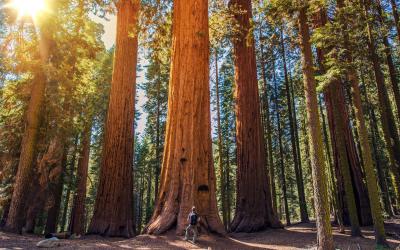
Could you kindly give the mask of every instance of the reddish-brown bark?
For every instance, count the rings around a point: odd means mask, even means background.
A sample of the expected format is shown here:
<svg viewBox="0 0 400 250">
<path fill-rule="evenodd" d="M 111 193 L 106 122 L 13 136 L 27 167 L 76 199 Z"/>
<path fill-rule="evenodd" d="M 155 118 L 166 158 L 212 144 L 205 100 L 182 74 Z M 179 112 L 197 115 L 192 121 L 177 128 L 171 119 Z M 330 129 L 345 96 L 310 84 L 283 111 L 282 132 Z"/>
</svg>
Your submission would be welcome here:
<svg viewBox="0 0 400 250">
<path fill-rule="evenodd" d="M 263 131 L 261 124 L 260 103 L 258 90 L 257 71 L 253 35 L 249 33 L 251 29 L 252 9 L 250 0 L 231 0 L 230 5 L 236 21 L 239 25 L 240 29 L 233 40 L 234 47 L 235 69 L 235 77 L 236 117 L 237 159 L 237 188 L 236 213 L 231 226 L 231 230 L 235 232 L 252 232 L 262 230 L 268 227 L 282 227 L 273 208 L 271 194 L 269 177 L 267 175 Z"/>
<path fill-rule="evenodd" d="M 187 225 L 187 217 L 192 206 L 196 206 L 199 215 L 201 219 L 200 224 L 203 230 L 222 234 L 225 230 L 218 214 L 215 192 L 216 186 L 214 167 L 212 157 L 210 111 L 209 64 L 208 0 L 193 0 L 189 1 L 177 0 L 174 3 L 172 59 L 171 75 L 169 89 L 167 124 L 164 154 L 158 199 L 152 218 L 146 228 L 146 232 L 152 234 L 161 234 L 175 227 L 177 234 L 182 234 L 184 229 Z"/>
<path fill-rule="evenodd" d="M 132 168 L 133 162 L 134 116 L 134 112 L 136 85 L 136 72 L 138 39 L 136 29 L 140 4 L 139 0 L 121 0 L 117 2 L 117 33 L 112 84 L 111 85 L 110 95 L 102 157 L 102 161 L 100 174 L 100 178 L 94 210 L 94 214 L 90 224 L 88 232 L 92 234 L 98 234 L 108 236 L 113 236 L 132 237 L 134 233 L 133 206 L 133 173 Z"/>
</svg>

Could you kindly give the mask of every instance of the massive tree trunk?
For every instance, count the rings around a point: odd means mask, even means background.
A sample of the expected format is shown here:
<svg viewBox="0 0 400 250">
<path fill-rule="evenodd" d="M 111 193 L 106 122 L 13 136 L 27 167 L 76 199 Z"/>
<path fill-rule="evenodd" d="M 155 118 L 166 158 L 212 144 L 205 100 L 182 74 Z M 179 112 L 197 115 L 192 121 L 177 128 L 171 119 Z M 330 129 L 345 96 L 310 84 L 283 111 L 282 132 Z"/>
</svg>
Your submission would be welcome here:
<svg viewBox="0 0 400 250">
<path fill-rule="evenodd" d="M 315 216 L 317 221 L 318 250 L 330 250 L 334 249 L 333 244 L 332 230 L 330 225 L 328 200 L 327 193 L 327 180 L 325 172 L 325 166 L 321 128 L 319 117 L 316 88 L 313 65 L 313 60 L 310 39 L 309 29 L 307 17 L 307 7 L 301 7 L 298 20 L 300 41 L 302 55 L 302 59 L 304 83 L 305 92 L 309 134 L 310 138 L 309 142 L 312 165 L 312 172 L 314 191 Z"/>
<path fill-rule="evenodd" d="M 85 207 L 87 187 L 87 183 L 88 171 L 90 152 L 91 132 L 91 123 L 87 124 L 82 136 L 82 145 L 78 162 L 77 177 L 77 187 L 73 202 L 73 206 L 71 216 L 70 227 L 71 233 L 78 235 L 82 235 L 85 233 L 86 219 L 86 211 Z"/>
<path fill-rule="evenodd" d="M 48 59 L 48 45 L 49 37 L 43 32 L 48 32 L 41 29 L 40 36 L 41 59 L 42 67 L 35 76 L 33 80 L 30 93 L 31 95 L 26 114 L 26 124 L 21 147 L 21 152 L 13 190 L 12 198 L 6 224 L 4 230 L 17 233 L 21 233 L 22 227 L 24 226 L 25 216 L 27 206 L 26 201 L 29 190 L 28 188 L 32 181 L 34 161 L 35 154 L 42 112 L 42 108 L 45 97 L 45 92 L 47 80 L 44 67 Z"/>
<path fill-rule="evenodd" d="M 230 5 L 233 10 L 234 17 L 236 21 L 240 26 L 240 30 L 233 40 L 234 47 L 235 71 L 235 79 L 236 115 L 237 157 L 238 161 L 237 172 L 237 189 L 236 212 L 235 216 L 231 225 L 231 230 L 235 232 L 252 232 L 262 230 L 268 227 L 282 227 L 273 209 L 271 196 L 270 183 L 266 170 L 266 163 L 264 145 L 263 130 L 261 125 L 260 104 L 257 79 L 257 72 L 254 42 L 251 32 L 251 26 L 252 12 L 250 0 L 231 0 Z"/>
<path fill-rule="evenodd" d="M 303 181 L 302 170 L 298 160 L 298 155 L 295 132 L 295 127 L 294 123 L 295 123 L 293 116 L 291 95 L 289 79 L 286 58 L 286 53 L 283 34 L 283 30 L 281 30 L 281 37 L 280 42 L 281 46 L 281 50 L 283 61 L 285 84 L 286 97 L 287 101 L 288 113 L 290 129 L 291 142 L 293 158 L 295 171 L 296 181 L 299 199 L 300 214 L 301 222 L 307 222 L 309 221 L 306 202 L 305 198 L 305 194 Z"/>
<path fill-rule="evenodd" d="M 100 177 L 93 217 L 88 232 L 92 234 L 99 234 L 107 236 L 113 236 L 132 237 L 134 233 L 133 206 L 133 166 L 134 112 L 136 85 L 136 73 L 138 40 L 137 33 L 137 25 L 140 3 L 138 0 L 120 0 L 117 4 L 117 35 L 114 62 L 113 77 L 111 87 L 110 96 L 102 158 Z"/>
<path fill-rule="evenodd" d="M 196 206 L 198 214 L 201 218 L 200 225 L 203 230 L 223 234 L 225 230 L 218 214 L 216 199 L 216 183 L 212 156 L 209 77 L 209 51 L 208 16 L 208 0 L 193 0 L 189 1 L 175 0 L 173 10 L 173 43 L 171 75 L 169 87 L 169 94 L 167 124 L 165 146 L 159 195 L 153 216 L 146 228 L 147 233 L 154 234 L 161 234 L 176 226 L 176 233 L 181 235 L 187 224 L 187 218 L 192 206 Z"/>
</svg>

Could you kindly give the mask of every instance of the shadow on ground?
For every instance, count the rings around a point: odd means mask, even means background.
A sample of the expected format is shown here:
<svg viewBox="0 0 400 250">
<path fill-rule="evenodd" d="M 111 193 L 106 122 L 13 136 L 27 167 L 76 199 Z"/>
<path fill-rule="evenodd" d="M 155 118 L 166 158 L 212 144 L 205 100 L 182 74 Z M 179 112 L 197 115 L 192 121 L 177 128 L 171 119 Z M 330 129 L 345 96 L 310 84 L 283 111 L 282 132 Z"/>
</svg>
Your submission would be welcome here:
<svg viewBox="0 0 400 250">
<path fill-rule="evenodd" d="M 202 235 L 196 244 L 184 241 L 182 237 L 177 236 L 172 232 L 162 236 L 144 235 L 140 235 L 132 239 L 127 239 L 115 238 L 107 239 L 97 236 L 87 236 L 81 239 L 75 240 L 60 240 L 61 246 L 57 249 L 179 249 L 236 249 L 240 250 L 255 249 L 277 249 L 281 250 L 292 249 L 311 249 L 315 248 L 316 242 L 316 229 L 314 223 L 300 223 L 283 229 L 271 230 L 250 234 L 244 233 L 230 234 L 225 237 L 219 237 L 208 235 Z M 361 250 L 375 249 L 373 227 L 367 227 L 363 228 L 363 237 L 350 237 L 348 229 L 345 234 L 338 233 L 338 229 L 334 227 L 334 239 L 336 248 L 350 250 Z M 43 239 L 39 236 L 27 235 L 22 236 L 4 233 L 0 232 L 0 249 L 36 249 L 35 244 Z M 392 248 L 400 247 L 400 220 L 393 220 L 386 223 L 386 228 L 388 235 L 388 240 Z"/>
</svg>

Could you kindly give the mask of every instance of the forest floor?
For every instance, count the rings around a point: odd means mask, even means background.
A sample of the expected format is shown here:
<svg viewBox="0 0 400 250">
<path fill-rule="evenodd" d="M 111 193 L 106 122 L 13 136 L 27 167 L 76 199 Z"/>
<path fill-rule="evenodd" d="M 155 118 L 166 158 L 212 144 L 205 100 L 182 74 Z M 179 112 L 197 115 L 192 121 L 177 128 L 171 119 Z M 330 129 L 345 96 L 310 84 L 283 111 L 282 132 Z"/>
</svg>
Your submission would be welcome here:
<svg viewBox="0 0 400 250">
<path fill-rule="evenodd" d="M 314 223 L 300 223 L 283 229 L 273 230 L 268 230 L 261 232 L 249 234 L 245 233 L 234 234 L 230 234 L 226 237 L 220 237 L 205 235 L 200 236 L 198 243 L 194 244 L 184 241 L 182 237 L 177 236 L 172 232 L 163 236 L 140 235 L 132 239 L 123 239 L 115 238 L 107 239 L 97 236 L 85 236 L 84 238 L 72 240 L 60 240 L 61 246 L 57 249 L 230 249 L 280 249 L 284 250 L 289 249 L 311 249 L 315 248 L 316 242 L 316 229 Z M 346 250 L 375 249 L 373 231 L 371 227 L 363 227 L 363 232 L 364 238 L 356 237 L 358 238 L 350 237 L 348 228 L 345 235 L 338 233 L 338 228 L 334 228 L 334 239 L 336 248 Z M 0 232 L 0 249 L 36 249 L 35 244 L 44 238 L 31 235 L 17 235 Z M 400 219 L 385 222 L 390 246 L 394 249 L 400 249 Z"/>
</svg>

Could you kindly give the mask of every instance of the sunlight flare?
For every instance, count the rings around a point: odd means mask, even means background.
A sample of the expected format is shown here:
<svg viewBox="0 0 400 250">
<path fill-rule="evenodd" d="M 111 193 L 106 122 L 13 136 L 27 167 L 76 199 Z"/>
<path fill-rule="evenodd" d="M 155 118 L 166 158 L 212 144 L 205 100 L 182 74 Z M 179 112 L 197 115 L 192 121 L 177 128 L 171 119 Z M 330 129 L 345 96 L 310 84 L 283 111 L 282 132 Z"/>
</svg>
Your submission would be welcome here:
<svg viewBox="0 0 400 250">
<path fill-rule="evenodd" d="M 46 10 L 46 1 L 44 0 L 12 0 L 10 4 L 8 6 L 18 11 L 18 17 L 20 18 L 25 17 L 29 17 L 36 18 L 38 14 Z"/>
</svg>

